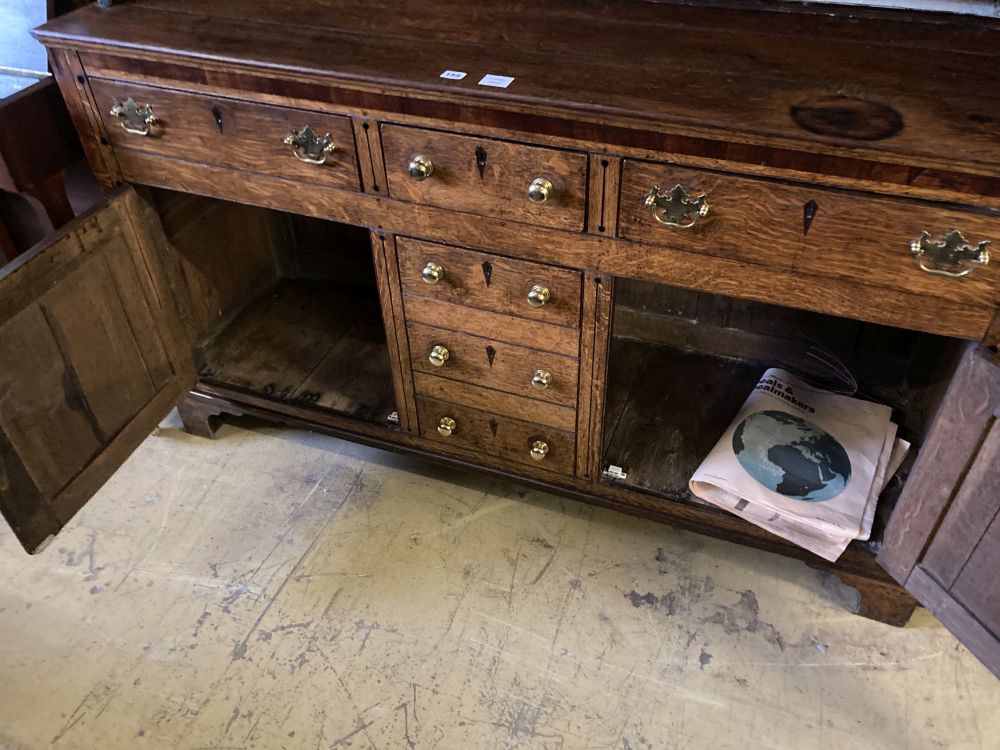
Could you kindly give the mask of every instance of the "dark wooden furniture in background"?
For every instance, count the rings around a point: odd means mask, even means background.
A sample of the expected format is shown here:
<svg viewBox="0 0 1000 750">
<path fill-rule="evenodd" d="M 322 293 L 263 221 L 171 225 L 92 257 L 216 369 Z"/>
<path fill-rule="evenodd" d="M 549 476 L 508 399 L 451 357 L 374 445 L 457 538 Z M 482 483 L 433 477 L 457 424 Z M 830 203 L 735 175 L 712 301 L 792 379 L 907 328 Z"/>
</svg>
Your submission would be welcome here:
<svg viewBox="0 0 1000 750">
<path fill-rule="evenodd" d="M 81 148 L 64 102 L 53 79 L 46 74 L 42 49 L 33 50 L 29 47 L 36 44 L 22 24 L 43 11 L 36 3 L 25 2 L 23 6 L 36 5 L 29 13 L 19 13 L 19 8 L 11 8 L 19 24 L 5 30 L 5 40 L 12 42 L 0 57 L 0 80 L 17 81 L 12 94 L 0 84 L 0 264 L 9 261 L 57 228 L 63 226 L 76 215 L 66 190 L 66 169 L 82 158 Z M 51 18 L 86 4 L 80 0 L 48 1 L 44 17 Z M 0 13 L 0 23 L 11 20 L 5 13 Z M 29 69 L 34 62 L 38 70 Z"/>
<path fill-rule="evenodd" d="M 1000 22 L 956 16 L 750 3 L 553 2 L 539 5 L 458 2 L 215 2 L 147 0 L 77 11 L 39 30 L 91 165 L 112 196 L 108 204 L 0 276 L 0 359 L 16 362 L 0 385 L 0 506 L 27 549 L 34 550 L 59 529 L 174 403 L 195 433 L 211 436 L 221 414 L 257 415 L 520 480 L 577 498 L 804 559 L 860 588 L 861 613 L 901 625 L 920 598 L 996 670 L 998 588 L 983 575 L 996 558 L 996 432 L 1000 272 L 979 242 L 1000 237 Z M 851 367 L 864 393 L 890 404 L 917 457 L 886 488 L 874 541 L 852 544 L 835 566 L 691 497 L 686 479 L 767 365 L 778 363 L 823 378 L 809 347 L 833 353 Z M 926 245 L 954 229 L 966 234 L 942 249 Z M 506 88 L 488 85 L 488 74 L 512 77 Z"/>
</svg>

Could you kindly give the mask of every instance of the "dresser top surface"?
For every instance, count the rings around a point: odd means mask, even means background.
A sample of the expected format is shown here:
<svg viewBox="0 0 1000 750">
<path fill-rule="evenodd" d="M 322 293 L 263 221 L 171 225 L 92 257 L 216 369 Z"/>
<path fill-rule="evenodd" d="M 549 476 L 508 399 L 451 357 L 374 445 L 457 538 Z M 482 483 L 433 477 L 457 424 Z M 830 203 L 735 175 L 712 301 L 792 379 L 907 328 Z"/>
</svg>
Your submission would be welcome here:
<svg viewBox="0 0 1000 750">
<path fill-rule="evenodd" d="M 138 0 L 102 10 L 93 5 L 52 21 L 36 33 L 46 44 L 111 50 L 125 55 L 197 59 L 203 65 L 251 67 L 296 76 L 475 106 L 497 106 L 539 113 L 596 118 L 599 124 L 649 128 L 718 140 L 832 153 L 923 167 L 939 167 L 993 176 L 1000 175 L 1000 22 L 969 16 L 756 3 L 729 7 L 670 2 L 592 2 L 576 0 L 471 3 L 466 0 L 258 0 L 248 3 L 237 0 Z M 487 74 L 514 78 L 505 89 L 480 84 Z M 467 73 L 460 81 L 440 77 L 448 70 Z"/>
</svg>

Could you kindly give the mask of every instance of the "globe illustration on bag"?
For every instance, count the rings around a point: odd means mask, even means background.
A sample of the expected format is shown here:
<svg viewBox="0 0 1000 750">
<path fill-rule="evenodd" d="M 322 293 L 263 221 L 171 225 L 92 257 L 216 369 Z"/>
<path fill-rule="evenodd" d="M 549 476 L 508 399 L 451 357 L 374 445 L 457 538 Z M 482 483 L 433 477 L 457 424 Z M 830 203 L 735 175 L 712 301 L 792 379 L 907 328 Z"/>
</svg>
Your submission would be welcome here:
<svg viewBox="0 0 1000 750">
<path fill-rule="evenodd" d="M 780 411 L 766 410 L 749 415 L 737 427 L 733 436 L 733 450 L 740 464 L 753 479 L 768 489 L 793 499 L 808 502 L 821 502 L 833 499 L 845 489 L 851 477 L 851 464 L 847 452 L 839 442 L 823 429 L 800 417 Z"/>
</svg>

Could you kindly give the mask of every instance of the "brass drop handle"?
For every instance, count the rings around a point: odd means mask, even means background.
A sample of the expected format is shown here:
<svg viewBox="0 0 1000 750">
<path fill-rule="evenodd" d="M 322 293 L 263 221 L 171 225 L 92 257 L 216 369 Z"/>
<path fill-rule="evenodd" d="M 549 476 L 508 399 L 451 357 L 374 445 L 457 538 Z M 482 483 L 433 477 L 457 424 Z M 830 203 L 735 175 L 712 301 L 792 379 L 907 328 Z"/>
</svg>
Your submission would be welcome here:
<svg viewBox="0 0 1000 750">
<path fill-rule="evenodd" d="M 446 437 L 451 436 L 455 431 L 457 427 L 456 421 L 452 418 L 445 416 L 440 419 L 437 429 L 438 433 Z"/>
<path fill-rule="evenodd" d="M 552 182 L 544 178 L 536 178 L 529 187 L 528 192 L 528 197 L 532 202 L 540 204 L 545 202 L 552 196 L 554 189 Z"/>
<path fill-rule="evenodd" d="M 544 390 L 552 383 L 552 375 L 547 371 L 543 369 L 537 369 L 534 374 L 531 381 L 534 388 L 539 391 Z"/>
<path fill-rule="evenodd" d="M 335 151 L 336 147 L 329 132 L 321 137 L 308 125 L 300 131 L 292 130 L 283 140 L 284 144 L 290 146 L 292 154 L 301 162 L 316 165 L 321 165 L 325 163 L 328 155 Z"/>
<path fill-rule="evenodd" d="M 421 273 L 422 280 L 429 285 L 434 285 L 441 281 L 444 277 L 445 273 L 442 266 L 432 261 L 427 263 Z"/>
<path fill-rule="evenodd" d="M 436 367 L 441 367 L 447 362 L 450 356 L 449 350 L 444 345 L 434 345 L 429 353 L 428 357 L 430 364 Z"/>
<path fill-rule="evenodd" d="M 549 289 L 541 285 L 534 285 L 531 288 L 527 296 L 528 303 L 533 307 L 538 308 L 543 306 L 550 300 L 551 294 Z"/>
<path fill-rule="evenodd" d="M 119 119 L 119 123 L 123 129 L 130 133 L 142 136 L 148 136 L 151 130 L 151 126 L 160 122 L 149 104 L 141 105 L 137 104 L 131 96 L 123 102 L 115 98 L 109 115 Z"/>
<path fill-rule="evenodd" d="M 665 226 L 684 229 L 693 227 L 701 217 L 708 216 L 709 210 L 707 196 L 703 194 L 694 199 L 682 185 L 678 184 L 669 191 L 663 191 L 655 185 L 642 198 L 643 205 L 650 209 L 652 215 L 657 222 Z"/>
<path fill-rule="evenodd" d="M 408 170 L 409 176 L 415 180 L 420 181 L 426 180 L 433 174 L 434 168 L 432 161 L 428 158 L 422 155 L 417 155 L 413 157 L 408 166 Z"/>
<path fill-rule="evenodd" d="M 910 243 L 911 252 L 916 256 L 919 267 L 925 272 L 952 277 L 968 276 L 977 266 L 989 264 L 990 256 L 988 249 L 989 240 L 982 240 L 978 244 L 968 243 L 960 231 L 952 229 L 938 240 L 932 240 L 929 232 L 923 231 L 920 236 Z"/>
<path fill-rule="evenodd" d="M 533 460 L 540 461 L 544 459 L 549 454 L 549 446 L 544 440 L 536 440 L 531 443 L 530 450 L 530 455 Z"/>
</svg>

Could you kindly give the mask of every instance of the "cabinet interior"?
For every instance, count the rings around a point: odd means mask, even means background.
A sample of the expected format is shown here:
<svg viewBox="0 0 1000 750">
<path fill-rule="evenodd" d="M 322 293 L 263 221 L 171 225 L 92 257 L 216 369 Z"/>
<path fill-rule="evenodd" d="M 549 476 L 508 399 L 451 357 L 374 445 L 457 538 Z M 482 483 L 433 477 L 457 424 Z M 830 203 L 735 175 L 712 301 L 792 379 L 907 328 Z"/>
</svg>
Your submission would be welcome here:
<svg viewBox="0 0 1000 750">
<path fill-rule="evenodd" d="M 200 383 L 384 425 L 395 408 L 390 364 L 369 235 L 367 229 L 281 212 L 157 189 L 152 195 L 166 234 L 179 259 L 196 350 Z"/>
<path fill-rule="evenodd" d="M 779 366 L 816 384 L 843 392 L 847 383 L 828 362 L 841 363 L 858 383 L 855 395 L 892 406 L 900 437 L 914 444 L 905 462 L 883 491 L 870 546 L 876 546 L 964 345 L 960 340 L 636 280 L 617 279 L 608 367 L 602 465 L 620 465 L 628 475 L 617 484 L 675 501 L 704 504 L 688 491 L 688 480 L 721 435 L 767 368 Z"/>
</svg>

